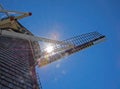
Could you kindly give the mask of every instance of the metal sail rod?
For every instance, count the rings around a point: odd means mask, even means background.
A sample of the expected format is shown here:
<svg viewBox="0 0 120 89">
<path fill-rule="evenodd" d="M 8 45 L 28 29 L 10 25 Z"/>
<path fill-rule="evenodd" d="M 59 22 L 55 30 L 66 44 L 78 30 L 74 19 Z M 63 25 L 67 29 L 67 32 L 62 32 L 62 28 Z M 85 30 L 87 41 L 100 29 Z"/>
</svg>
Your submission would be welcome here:
<svg viewBox="0 0 120 89">
<path fill-rule="evenodd" d="M 37 41 L 45 42 L 52 43 L 56 44 L 54 43 L 64 45 L 68 45 L 70 44 L 60 41 L 54 40 L 41 37 L 33 36 L 25 34 L 13 32 L 8 31 L 4 30 L 0 30 L 0 34 L 4 36 L 13 37 L 27 40 L 36 41 Z"/>
</svg>

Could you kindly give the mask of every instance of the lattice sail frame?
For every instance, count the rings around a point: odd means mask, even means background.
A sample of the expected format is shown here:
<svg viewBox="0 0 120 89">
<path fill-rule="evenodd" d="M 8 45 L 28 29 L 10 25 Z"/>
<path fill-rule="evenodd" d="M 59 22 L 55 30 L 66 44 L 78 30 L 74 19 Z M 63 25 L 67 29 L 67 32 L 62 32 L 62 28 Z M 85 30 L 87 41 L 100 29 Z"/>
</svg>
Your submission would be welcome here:
<svg viewBox="0 0 120 89">
<path fill-rule="evenodd" d="M 58 60 L 66 56 L 68 56 L 83 49 L 87 48 L 91 46 L 101 42 L 105 40 L 105 36 L 97 32 L 92 32 L 84 34 L 77 36 L 61 41 L 67 44 L 71 44 L 71 46 L 64 45 L 54 44 L 54 50 L 50 53 L 44 52 L 46 51 L 41 51 L 41 57 L 36 61 L 39 63 L 37 63 L 39 66 L 40 67 L 44 66 Z"/>
</svg>

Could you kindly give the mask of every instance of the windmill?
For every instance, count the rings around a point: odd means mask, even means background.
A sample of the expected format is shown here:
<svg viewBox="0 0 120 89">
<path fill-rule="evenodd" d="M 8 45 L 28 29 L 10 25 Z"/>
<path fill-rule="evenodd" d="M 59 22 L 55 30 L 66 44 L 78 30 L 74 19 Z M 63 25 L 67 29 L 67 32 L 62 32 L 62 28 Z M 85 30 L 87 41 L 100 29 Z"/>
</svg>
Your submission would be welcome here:
<svg viewBox="0 0 120 89">
<path fill-rule="evenodd" d="M 0 12 L 6 14 L 6 17 L 1 19 L 0 22 L 0 32 L 1 36 L 6 37 L 10 37 L 20 39 L 27 40 L 29 42 L 30 46 L 30 50 L 32 50 L 32 55 L 34 59 L 34 62 L 31 64 L 34 66 L 39 65 L 37 66 L 42 67 L 56 61 L 61 59 L 67 56 L 71 55 L 84 49 L 92 46 L 105 40 L 105 36 L 95 31 L 96 32 L 92 32 L 84 34 L 78 36 L 72 37 L 68 39 L 60 41 L 36 36 L 29 32 L 29 30 L 28 30 L 17 21 L 28 16 L 30 16 L 33 14 L 29 12 L 28 13 L 15 11 L 5 10 L 0 4 L 1 9 Z M 43 49 L 40 48 L 38 43 L 46 43 L 48 47 L 47 47 Z M 15 16 L 11 16 L 10 13 L 18 14 Z M 32 47 L 36 45 L 38 46 L 34 47 Z M 35 43 L 34 45 L 32 44 Z"/>
</svg>

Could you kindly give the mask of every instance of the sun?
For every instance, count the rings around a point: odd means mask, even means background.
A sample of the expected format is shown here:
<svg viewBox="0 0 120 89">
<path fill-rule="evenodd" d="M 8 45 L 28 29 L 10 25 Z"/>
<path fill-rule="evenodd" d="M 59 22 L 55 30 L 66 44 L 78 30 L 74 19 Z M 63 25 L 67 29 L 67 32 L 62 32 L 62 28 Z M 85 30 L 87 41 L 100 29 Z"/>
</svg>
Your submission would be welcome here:
<svg viewBox="0 0 120 89">
<path fill-rule="evenodd" d="M 46 50 L 47 53 L 49 53 L 53 52 L 54 48 L 52 45 L 47 45 Z"/>
</svg>

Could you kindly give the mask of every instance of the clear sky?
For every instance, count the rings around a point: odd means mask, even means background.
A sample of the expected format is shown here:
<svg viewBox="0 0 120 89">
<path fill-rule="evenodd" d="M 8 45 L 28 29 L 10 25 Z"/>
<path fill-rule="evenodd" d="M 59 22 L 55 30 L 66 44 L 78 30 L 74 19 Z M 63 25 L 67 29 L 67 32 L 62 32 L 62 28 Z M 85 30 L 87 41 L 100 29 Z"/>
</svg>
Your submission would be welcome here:
<svg viewBox="0 0 120 89">
<path fill-rule="evenodd" d="M 105 35 L 106 35 L 107 39 L 106 42 L 101 43 L 90 48 L 84 50 L 69 57 L 65 58 L 61 61 L 56 62 L 39 69 L 39 73 L 43 89 L 120 89 L 120 0 L 0 0 L 2 4 L 6 9 L 31 12 L 33 13 L 33 15 L 20 21 L 23 25 L 36 35 L 44 37 L 54 38 L 52 37 L 54 34 L 60 39 L 65 39 L 70 37 L 73 36 L 93 31 L 97 31 Z"/>
</svg>

